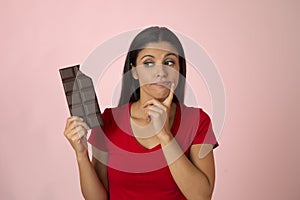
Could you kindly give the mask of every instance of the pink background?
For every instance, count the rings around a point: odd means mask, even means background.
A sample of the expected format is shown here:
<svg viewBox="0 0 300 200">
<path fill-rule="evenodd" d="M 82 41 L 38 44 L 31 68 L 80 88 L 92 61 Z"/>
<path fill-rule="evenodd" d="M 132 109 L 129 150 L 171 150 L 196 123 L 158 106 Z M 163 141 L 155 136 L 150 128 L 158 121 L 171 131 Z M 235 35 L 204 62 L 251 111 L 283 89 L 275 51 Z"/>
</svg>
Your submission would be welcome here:
<svg viewBox="0 0 300 200">
<path fill-rule="evenodd" d="M 300 159 L 298 145 L 300 129 L 299 124 L 300 80 L 299 51 L 300 53 L 299 1 L 294 0 L 230 1 L 161 1 L 157 0 L 141 1 L 132 0 L 126 1 L 23 1 L 9 0 L 0 2 L 0 14 L 1 36 L 0 47 L 1 55 L 0 64 L 2 73 L 0 78 L 1 104 L 0 177 L 0 199 L 44 199 L 82 199 L 80 191 L 78 172 L 74 153 L 63 134 L 66 119 L 69 115 L 58 71 L 61 67 L 82 63 L 92 50 L 102 42 L 120 33 L 137 28 L 142 28 L 152 25 L 166 26 L 192 38 L 204 47 L 216 65 L 223 79 L 227 98 L 227 108 L 226 121 L 219 141 L 220 145 L 215 151 L 217 177 L 213 199 L 252 199 L 300 199 Z M 201 105 L 209 112 L 211 111 L 210 98 L 204 86 Z M 107 87 L 103 92 L 102 109 L 110 104 Z M 194 76 L 189 76 L 192 82 L 197 82 Z M 115 73 L 120 73 L 121 64 Z"/>
</svg>

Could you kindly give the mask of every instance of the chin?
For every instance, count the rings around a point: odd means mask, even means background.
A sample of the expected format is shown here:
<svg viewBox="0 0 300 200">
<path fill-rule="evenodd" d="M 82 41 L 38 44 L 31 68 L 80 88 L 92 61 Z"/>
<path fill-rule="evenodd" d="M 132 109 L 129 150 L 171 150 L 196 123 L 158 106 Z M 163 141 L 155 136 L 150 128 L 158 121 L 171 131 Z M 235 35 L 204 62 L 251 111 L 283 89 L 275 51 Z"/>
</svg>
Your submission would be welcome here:
<svg viewBox="0 0 300 200">
<path fill-rule="evenodd" d="M 152 88 L 147 88 L 147 90 L 143 90 L 143 91 L 146 95 L 147 96 L 148 96 L 155 99 L 160 101 L 164 101 L 168 96 L 170 91 L 168 88 L 159 88 L 159 90 L 155 89 L 154 91 Z"/>
<path fill-rule="evenodd" d="M 153 96 L 153 98 L 154 98 L 160 101 L 164 101 L 168 96 L 169 94 L 169 92 L 162 94 Z"/>
<path fill-rule="evenodd" d="M 162 102 L 167 98 L 153 98 L 160 102 Z"/>
</svg>

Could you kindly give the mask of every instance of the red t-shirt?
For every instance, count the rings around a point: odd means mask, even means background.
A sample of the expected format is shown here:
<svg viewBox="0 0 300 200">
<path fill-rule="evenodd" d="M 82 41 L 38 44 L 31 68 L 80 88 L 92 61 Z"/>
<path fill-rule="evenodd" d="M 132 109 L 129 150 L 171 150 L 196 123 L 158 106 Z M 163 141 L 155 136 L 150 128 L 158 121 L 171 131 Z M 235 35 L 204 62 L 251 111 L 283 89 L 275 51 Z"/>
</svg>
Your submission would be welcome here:
<svg viewBox="0 0 300 200">
<path fill-rule="evenodd" d="M 107 165 L 108 165 L 109 196 L 111 200 L 116 200 L 129 199 L 133 200 L 137 199 L 150 200 L 156 199 L 173 200 L 186 199 L 176 184 L 171 174 L 165 159 L 160 144 L 148 150 L 137 141 L 132 132 L 130 124 L 130 108 L 131 104 L 126 104 L 120 107 L 106 109 L 102 115 L 104 126 L 93 129 L 88 141 L 95 147 L 102 151 L 108 152 L 109 156 Z M 212 129 L 209 116 L 201 109 L 197 108 L 187 107 L 181 104 L 178 104 L 173 124 L 171 131 L 178 144 L 179 144 L 187 157 L 189 157 L 190 147 L 194 144 L 213 144 L 215 149 L 218 145 Z"/>
</svg>

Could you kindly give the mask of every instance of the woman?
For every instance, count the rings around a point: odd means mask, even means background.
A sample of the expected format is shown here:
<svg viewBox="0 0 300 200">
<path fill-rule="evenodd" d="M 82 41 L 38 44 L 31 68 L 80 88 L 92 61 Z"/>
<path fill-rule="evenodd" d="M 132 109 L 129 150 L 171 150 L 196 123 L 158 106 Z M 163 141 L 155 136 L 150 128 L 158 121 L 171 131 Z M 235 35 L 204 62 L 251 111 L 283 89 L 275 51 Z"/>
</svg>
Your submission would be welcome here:
<svg viewBox="0 0 300 200">
<path fill-rule="evenodd" d="M 81 139 L 87 132 L 89 128 L 81 118 L 75 116 L 68 118 L 64 134 L 70 142 L 76 153 L 79 168 L 81 188 L 83 195 L 86 199 L 173 199 L 211 199 L 214 186 L 215 174 L 213 151 L 209 151 L 218 145 L 213 133 L 208 115 L 201 109 L 184 106 L 184 95 L 186 71 L 186 65 L 183 48 L 176 35 L 166 28 L 150 27 L 139 33 L 132 42 L 126 58 L 123 74 L 122 88 L 119 107 L 111 109 L 106 109 L 102 115 L 105 126 L 93 129 L 89 141 L 93 146 L 93 156 L 91 162 L 88 156 L 88 152 Z"/>
</svg>

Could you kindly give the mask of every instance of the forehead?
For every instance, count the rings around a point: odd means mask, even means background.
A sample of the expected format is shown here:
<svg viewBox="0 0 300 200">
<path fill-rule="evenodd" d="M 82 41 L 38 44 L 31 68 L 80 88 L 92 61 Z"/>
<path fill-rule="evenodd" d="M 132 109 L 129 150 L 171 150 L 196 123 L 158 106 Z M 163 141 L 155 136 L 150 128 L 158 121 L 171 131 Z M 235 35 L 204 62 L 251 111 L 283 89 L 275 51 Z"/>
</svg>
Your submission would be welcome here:
<svg viewBox="0 0 300 200">
<path fill-rule="evenodd" d="M 169 43 L 167 42 L 157 42 L 153 43 L 149 43 L 139 52 L 139 56 L 137 57 L 147 54 L 162 54 L 171 53 L 169 52 L 174 53 L 178 55 L 178 53 L 175 47 Z"/>
</svg>

